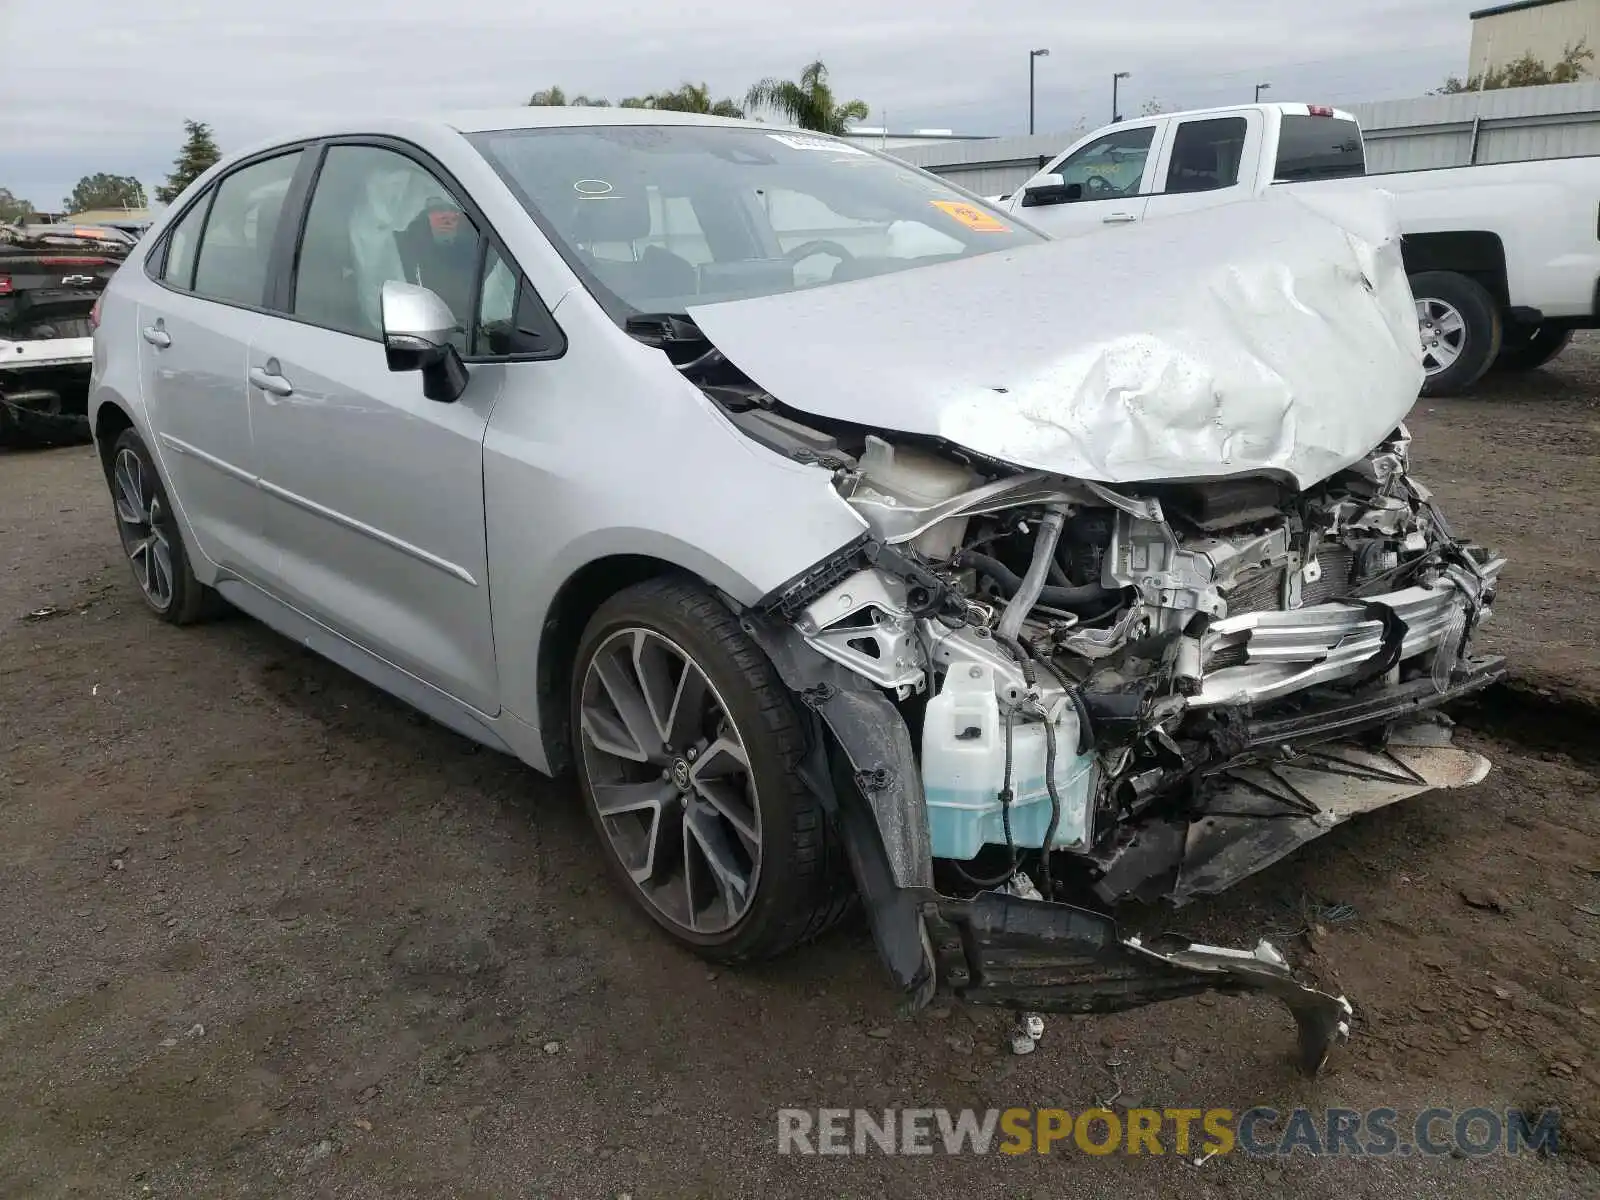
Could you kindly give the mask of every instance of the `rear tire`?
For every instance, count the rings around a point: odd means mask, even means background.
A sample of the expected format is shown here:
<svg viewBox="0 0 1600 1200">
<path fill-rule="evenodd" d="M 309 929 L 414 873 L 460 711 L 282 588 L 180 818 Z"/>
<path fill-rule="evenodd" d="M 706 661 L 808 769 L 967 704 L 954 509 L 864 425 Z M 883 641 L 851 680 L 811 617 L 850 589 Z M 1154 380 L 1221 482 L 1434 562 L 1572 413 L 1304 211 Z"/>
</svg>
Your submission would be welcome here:
<svg viewBox="0 0 1600 1200">
<path fill-rule="evenodd" d="M 1519 372 L 1537 369 L 1547 364 L 1563 352 L 1572 339 L 1574 330 L 1543 324 L 1508 331 L 1504 338 L 1501 351 L 1493 365 L 1494 370 Z"/>
<path fill-rule="evenodd" d="M 146 607 L 160 619 L 176 626 L 190 625 L 211 616 L 223 606 L 219 596 L 199 582 L 193 574 L 174 511 L 145 444 L 135 430 L 128 427 L 113 442 L 108 477 L 120 539 Z"/>
<path fill-rule="evenodd" d="M 1494 362 L 1501 349 L 1503 328 L 1499 305 L 1484 287 L 1469 277 L 1450 271 L 1430 271 L 1412 275 L 1410 281 L 1417 308 L 1419 330 L 1427 375 L 1420 392 L 1427 397 L 1460 394 L 1478 381 Z"/>
<path fill-rule="evenodd" d="M 608 868 L 622 890 L 675 940 L 714 962 L 733 962 L 774 957 L 825 932 L 847 912 L 854 894 L 841 843 L 818 797 L 801 782 L 797 769 L 808 748 L 807 730 L 791 693 L 727 607 L 695 580 L 667 577 L 644 582 L 612 596 L 592 616 L 578 646 L 571 687 L 571 718 L 578 780 Z"/>
</svg>

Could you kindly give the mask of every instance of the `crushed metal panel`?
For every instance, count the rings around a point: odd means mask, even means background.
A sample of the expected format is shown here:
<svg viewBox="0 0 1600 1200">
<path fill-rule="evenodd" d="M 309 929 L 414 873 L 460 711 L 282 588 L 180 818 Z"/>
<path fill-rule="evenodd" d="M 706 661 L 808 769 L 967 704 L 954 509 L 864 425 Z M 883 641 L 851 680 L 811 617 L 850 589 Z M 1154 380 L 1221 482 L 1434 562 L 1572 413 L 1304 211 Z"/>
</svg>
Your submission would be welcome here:
<svg viewBox="0 0 1600 1200">
<path fill-rule="evenodd" d="M 689 313 L 715 346 L 765 390 L 797 410 L 871 426 L 939 437 L 996 459 L 1076 478 L 1110 483 L 1209 478 L 1261 471 L 1281 472 L 1303 488 L 1358 461 L 1398 425 L 1415 402 L 1423 377 L 1413 300 L 1404 269 L 1392 197 L 1374 190 L 1304 196 L 1282 191 L 1141 226 L 766 297 L 692 307 Z"/>
<path fill-rule="evenodd" d="M 1263 991 L 1277 998 L 1291 1011 L 1298 1029 L 1298 1065 L 1307 1074 L 1316 1075 L 1335 1045 L 1349 1038 L 1352 1005 L 1345 999 L 1300 983 L 1276 949 L 1263 940 L 1252 951 L 1203 945 L 1170 935 L 1148 945 L 1137 938 L 1122 938 L 1114 918 L 1087 910 L 998 892 L 985 892 L 965 902 L 939 897 L 928 916 L 942 981 L 967 1002 L 1032 1012 L 1115 1012 L 1210 991 Z"/>
<path fill-rule="evenodd" d="M 1378 752 L 1347 743 L 1330 743 L 1289 762 L 1243 767 L 1228 773 L 1228 782 L 1207 797 L 1205 814 L 1189 824 L 1181 865 L 1171 897 L 1179 905 L 1197 896 L 1218 894 L 1356 815 L 1374 810 L 1430 790 L 1464 788 L 1480 782 L 1492 768 L 1488 759 L 1476 753 L 1446 745 L 1392 745 Z"/>
</svg>

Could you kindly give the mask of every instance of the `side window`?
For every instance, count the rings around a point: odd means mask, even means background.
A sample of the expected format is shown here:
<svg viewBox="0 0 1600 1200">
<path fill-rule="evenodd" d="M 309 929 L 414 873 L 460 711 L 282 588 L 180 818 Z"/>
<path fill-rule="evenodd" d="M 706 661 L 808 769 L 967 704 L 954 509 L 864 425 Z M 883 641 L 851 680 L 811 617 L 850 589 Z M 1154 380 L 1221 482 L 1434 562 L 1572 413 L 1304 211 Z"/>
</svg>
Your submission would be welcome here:
<svg viewBox="0 0 1600 1200">
<path fill-rule="evenodd" d="M 197 201 L 177 224 L 169 236 L 162 279 L 173 287 L 189 291 L 193 284 L 195 260 L 201 232 L 214 192 L 209 192 Z"/>
<path fill-rule="evenodd" d="M 450 307 L 458 322 L 452 339 L 461 353 L 467 353 L 467 330 L 476 310 L 475 284 L 479 251 L 479 233 L 449 190 L 428 171 L 403 154 L 377 146 L 330 146 L 315 186 L 300 249 L 291 311 L 298 317 L 333 329 L 375 339 L 381 336 L 381 290 L 390 280 L 425 285 Z"/>
<path fill-rule="evenodd" d="M 1114 131 L 1082 148 L 1061 163 L 1057 170 L 1066 186 L 1077 184 L 1082 189 L 1081 200 L 1120 198 L 1138 194 L 1139 186 L 1154 138 L 1155 126 L 1145 126 Z"/>
<path fill-rule="evenodd" d="M 1248 125 L 1244 116 L 1184 121 L 1179 124 L 1174 137 L 1165 187 L 1167 193 L 1192 193 L 1231 187 L 1238 182 L 1240 166 L 1246 142 Z"/>
<path fill-rule="evenodd" d="M 471 352 L 475 357 L 509 355 L 517 302 L 518 282 L 514 271 L 493 247 L 487 247 L 485 255 L 483 280 L 471 344 Z"/>
<path fill-rule="evenodd" d="M 527 281 L 519 278 L 514 267 L 491 245 L 485 248 L 483 278 L 471 340 L 472 358 L 486 358 L 525 355 L 558 356 L 564 348 L 564 338 L 549 312 Z"/>
<path fill-rule="evenodd" d="M 194 274 L 194 291 L 206 297 L 255 306 L 262 305 L 271 250 L 285 196 L 302 152 L 296 151 L 244 167 L 223 179 L 217 188 L 205 226 Z"/>
</svg>

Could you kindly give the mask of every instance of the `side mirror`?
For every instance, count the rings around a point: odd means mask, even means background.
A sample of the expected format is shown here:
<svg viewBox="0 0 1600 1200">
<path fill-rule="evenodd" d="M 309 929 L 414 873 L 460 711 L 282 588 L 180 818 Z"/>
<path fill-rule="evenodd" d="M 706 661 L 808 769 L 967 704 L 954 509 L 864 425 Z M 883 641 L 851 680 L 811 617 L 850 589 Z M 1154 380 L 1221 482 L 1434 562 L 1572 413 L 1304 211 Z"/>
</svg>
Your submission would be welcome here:
<svg viewBox="0 0 1600 1200">
<path fill-rule="evenodd" d="M 382 285 L 380 304 L 384 346 L 389 371 L 422 371 L 423 393 L 428 399 L 444 403 L 455 402 L 465 389 L 469 375 L 449 337 L 456 331 L 457 323 L 448 305 L 432 291 L 419 285 L 391 280 Z"/>
<path fill-rule="evenodd" d="M 1081 198 L 1082 192 L 1082 184 L 1064 185 L 1060 174 L 1051 173 L 1042 177 L 1039 182 L 1029 186 L 1024 190 L 1021 201 L 1021 207 L 1032 207 L 1058 204 Z"/>
</svg>

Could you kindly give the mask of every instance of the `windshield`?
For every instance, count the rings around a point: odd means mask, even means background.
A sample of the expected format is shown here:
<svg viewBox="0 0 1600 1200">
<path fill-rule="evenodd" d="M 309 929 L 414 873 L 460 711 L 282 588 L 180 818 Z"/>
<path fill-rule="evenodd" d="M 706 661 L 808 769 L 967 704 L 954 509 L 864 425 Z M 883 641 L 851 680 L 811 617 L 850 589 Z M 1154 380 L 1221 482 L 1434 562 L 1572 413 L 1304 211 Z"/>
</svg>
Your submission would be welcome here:
<svg viewBox="0 0 1600 1200">
<path fill-rule="evenodd" d="M 548 128 L 481 133 L 469 136 L 615 319 L 639 312 L 682 312 L 692 305 L 792 291 L 1035 243 L 1043 236 L 916 171 L 833 138 L 760 128 L 628 125 Z"/>
</svg>

